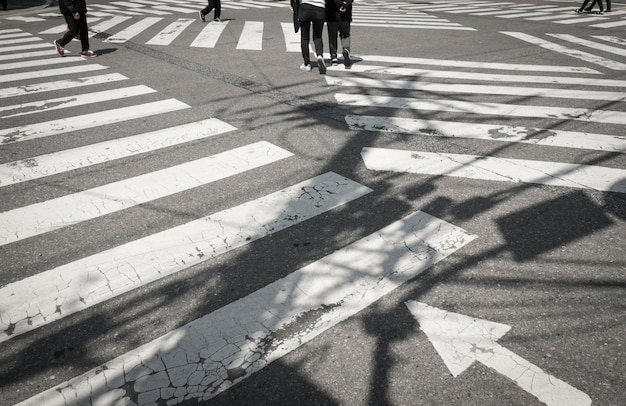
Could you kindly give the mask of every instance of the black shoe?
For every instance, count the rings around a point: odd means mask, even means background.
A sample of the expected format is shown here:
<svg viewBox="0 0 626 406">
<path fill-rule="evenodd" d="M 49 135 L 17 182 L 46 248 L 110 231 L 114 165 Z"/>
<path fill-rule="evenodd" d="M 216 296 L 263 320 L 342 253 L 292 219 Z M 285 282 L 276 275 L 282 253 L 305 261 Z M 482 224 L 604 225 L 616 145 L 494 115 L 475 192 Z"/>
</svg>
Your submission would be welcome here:
<svg viewBox="0 0 626 406">
<path fill-rule="evenodd" d="M 223 21 L 220 17 L 216 17 L 212 20 L 215 22 L 221 22 Z"/>
<path fill-rule="evenodd" d="M 205 22 L 205 16 L 202 11 L 199 11 L 199 16 L 202 21 Z"/>
</svg>

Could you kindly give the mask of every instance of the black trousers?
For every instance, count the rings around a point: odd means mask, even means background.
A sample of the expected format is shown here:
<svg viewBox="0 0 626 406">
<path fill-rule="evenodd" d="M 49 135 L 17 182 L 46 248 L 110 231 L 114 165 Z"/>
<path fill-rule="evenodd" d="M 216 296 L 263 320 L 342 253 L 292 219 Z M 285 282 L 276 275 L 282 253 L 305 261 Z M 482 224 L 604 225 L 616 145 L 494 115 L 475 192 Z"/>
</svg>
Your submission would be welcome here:
<svg viewBox="0 0 626 406">
<path fill-rule="evenodd" d="M 79 20 L 75 20 L 72 15 L 64 15 L 67 24 L 69 29 L 59 41 L 58 39 L 58 43 L 63 47 L 72 41 L 75 36 L 79 35 L 81 43 L 82 51 L 86 51 L 89 50 L 89 42 L 87 22 L 86 15 L 81 15 Z"/>
<path fill-rule="evenodd" d="M 329 40 L 329 44 L 331 59 L 337 59 L 337 44 L 338 46 L 337 38 L 338 34 L 340 36 L 342 48 L 350 50 L 350 21 L 338 20 L 340 21 L 327 21 L 327 27 Z"/>
<path fill-rule="evenodd" d="M 301 50 L 305 66 L 310 63 L 310 56 L 309 47 L 311 24 L 313 28 L 313 40 L 316 54 L 319 56 L 323 56 L 323 44 L 322 35 L 324 26 L 325 14 L 325 9 L 304 3 L 300 5 L 298 18 L 300 27 L 301 39 Z"/>
<path fill-rule="evenodd" d="M 220 18 L 221 14 L 221 0 L 208 0 L 208 5 L 202 10 L 202 14 L 206 15 L 210 13 L 213 9 L 215 9 L 214 14 L 214 18 Z"/>
</svg>

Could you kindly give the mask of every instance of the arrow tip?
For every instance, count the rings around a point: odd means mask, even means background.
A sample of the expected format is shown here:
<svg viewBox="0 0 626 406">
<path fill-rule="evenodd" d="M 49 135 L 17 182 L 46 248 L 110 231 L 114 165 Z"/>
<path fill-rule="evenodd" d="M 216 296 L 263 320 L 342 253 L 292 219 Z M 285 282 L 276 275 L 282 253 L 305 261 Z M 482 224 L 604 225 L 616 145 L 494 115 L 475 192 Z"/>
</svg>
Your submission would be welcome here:
<svg viewBox="0 0 626 406">
<path fill-rule="evenodd" d="M 426 335 L 452 374 L 456 377 L 471 365 L 476 359 L 476 351 L 484 351 L 495 345 L 497 340 L 509 331 L 510 326 L 446 311 L 415 301 L 407 301 L 406 305 L 420 325 L 421 329 Z"/>
</svg>

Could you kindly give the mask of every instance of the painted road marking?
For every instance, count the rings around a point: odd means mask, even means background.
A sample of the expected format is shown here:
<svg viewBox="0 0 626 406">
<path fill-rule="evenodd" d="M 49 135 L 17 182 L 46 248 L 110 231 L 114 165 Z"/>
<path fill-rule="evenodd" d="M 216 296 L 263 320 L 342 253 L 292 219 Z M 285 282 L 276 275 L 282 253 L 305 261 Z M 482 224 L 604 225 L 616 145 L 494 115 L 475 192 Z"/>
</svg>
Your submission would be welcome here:
<svg viewBox="0 0 626 406">
<path fill-rule="evenodd" d="M 126 42 L 150 27 L 163 19 L 162 17 L 146 17 L 121 31 L 107 38 L 104 42 L 115 43 L 122 43 Z"/>
<path fill-rule="evenodd" d="M 19 116 L 84 105 L 106 101 L 115 100 L 149 94 L 157 91 L 144 85 L 134 86 L 114 89 L 68 96 L 58 98 L 18 104 L 8 106 L 0 107 L 0 118 L 6 118 Z"/>
<path fill-rule="evenodd" d="M 507 325 L 445 311 L 414 301 L 407 301 L 406 305 L 452 374 L 456 377 L 476 361 L 481 363 L 512 380 L 520 387 L 546 404 L 552 406 L 586 406 L 592 403 L 588 395 L 553 376 L 497 343 L 498 339 L 505 335 L 511 327 Z"/>
<path fill-rule="evenodd" d="M 614 47 L 580 38 L 567 34 L 546 34 L 552 37 L 566 41 L 571 42 L 605 52 L 611 53 L 622 56 L 626 56 L 626 49 Z"/>
<path fill-rule="evenodd" d="M 210 183 L 292 156 L 289 152 L 266 141 L 261 141 L 218 154 L 91 189 L 0 213 L 0 246 L 45 233 L 139 205 Z"/>
<path fill-rule="evenodd" d="M 240 35 L 239 40 L 237 44 L 236 49 L 252 50 L 261 50 L 262 46 L 264 23 L 257 21 L 246 21 L 244 25 L 242 33 Z"/>
<path fill-rule="evenodd" d="M 350 77 L 343 77 L 325 76 L 328 85 L 378 88 L 422 91 L 430 94 L 444 92 L 453 93 L 476 94 L 503 95 L 525 96 L 593 100 L 602 100 L 621 101 L 626 100 L 626 92 L 617 92 L 563 89 L 507 86 L 477 85 L 471 84 L 451 83 L 422 82 L 399 80 L 387 80 Z M 595 85 L 615 87 L 626 86 L 626 81 L 616 80 L 607 80 L 607 83 L 595 83 Z M 457 71 L 457 77 L 462 73 Z"/>
<path fill-rule="evenodd" d="M 333 209 L 371 192 L 368 188 L 336 174 L 329 172 L 258 199 L 102 252 L 10 284 L 0 289 L 0 342 L 6 340 L 102 302 L 155 280 L 180 271 Z"/>
<path fill-rule="evenodd" d="M 626 64 L 618 62 L 592 54 L 585 52 L 565 47 L 542 39 L 534 36 L 519 32 L 501 32 L 504 34 L 530 43 L 555 52 L 561 53 L 565 55 L 583 60 L 590 63 L 596 64 L 609 69 L 618 70 L 626 70 Z"/>
<path fill-rule="evenodd" d="M 434 100 L 384 96 L 373 96 L 337 93 L 334 97 L 340 105 L 367 106 L 402 109 L 440 111 L 459 112 L 471 114 L 494 115 L 506 115 L 512 117 L 527 117 L 562 120 L 576 120 L 589 122 L 626 125 L 626 112 L 603 110 L 591 110 L 587 109 L 541 106 L 532 106 L 497 103 L 483 103 L 438 99 Z"/>
<path fill-rule="evenodd" d="M 351 130 L 378 131 L 413 134 L 422 136 L 449 137 L 476 139 L 505 142 L 515 142 L 554 147 L 562 147 L 626 153 L 626 137 L 592 133 L 557 130 L 516 126 L 499 125 L 414 119 L 396 117 L 346 115 L 345 120 Z"/>
<path fill-rule="evenodd" d="M 128 78 L 118 73 L 111 73 L 113 74 L 108 74 L 79 78 L 63 80 L 58 81 L 33 84 L 0 89 L 0 98 L 4 98 L 34 94 L 43 92 L 47 92 L 66 89 L 93 85 L 113 82 L 127 80 Z"/>
<path fill-rule="evenodd" d="M 69 67 L 35 71 L 23 72 L 12 74 L 6 74 L 0 75 L 0 83 L 2 83 L 32 79 L 40 79 L 40 78 L 53 76 L 58 77 L 64 77 L 70 75 L 104 69 L 108 69 L 108 67 L 97 64 L 87 64 L 83 65 Z"/>
<path fill-rule="evenodd" d="M 255 292 L 113 360 L 108 363 L 25 401 L 20 405 L 65 405 L 69 398 L 78 404 L 115 403 L 123 400 L 139 403 L 160 401 L 166 388 L 175 389 L 180 398 L 206 400 L 249 376 L 371 304 L 383 296 L 458 250 L 476 237 L 444 221 L 418 211 L 332 254 L 262 288 Z M 306 314 L 308 323 L 297 322 Z"/>
<path fill-rule="evenodd" d="M 220 23 L 214 22 L 207 25 L 195 38 L 190 45 L 191 47 L 195 47 L 214 48 L 218 40 L 228 23 L 228 20 Z"/>
<path fill-rule="evenodd" d="M 152 45 L 170 45 L 176 37 L 177 37 L 190 25 L 196 20 L 192 19 L 186 19 L 180 18 L 175 21 L 169 25 L 150 40 L 145 44 Z"/>
<path fill-rule="evenodd" d="M 35 66 L 42 66 L 59 64 L 70 63 L 79 63 L 84 62 L 87 60 L 79 57 L 73 58 L 63 58 L 55 57 L 57 58 L 46 59 L 42 59 L 27 61 L 8 63 L 4 63 L 0 64 L 0 70 L 10 70 L 27 68 Z"/>
<path fill-rule="evenodd" d="M 505 182 L 524 183 L 548 185 L 622 193 L 626 193 L 626 170 L 613 168 L 564 163 L 501 158 L 469 155 L 436 153 L 364 147 L 361 154 L 367 168 L 371 170 L 458 177 Z"/>
<path fill-rule="evenodd" d="M 66 133 L 75 131 L 133 119 L 151 116 L 179 110 L 189 108 L 190 106 L 175 99 L 169 99 L 160 101 L 142 104 L 95 113 L 76 116 L 40 123 L 5 129 L 0 129 L 0 144 L 5 144 L 24 141 Z"/>
<path fill-rule="evenodd" d="M 226 132 L 235 130 L 236 128 L 215 118 L 131 136 L 76 148 L 38 156 L 7 163 L 0 164 L 0 187 L 67 172 L 73 170 L 132 156 L 192 141 L 206 138 Z"/>
<path fill-rule="evenodd" d="M 450 67 L 457 67 L 477 69 L 502 70 L 509 71 L 531 71 L 550 72 L 573 73 L 602 74 L 599 71 L 584 67 L 560 66 L 545 65 L 523 64 L 502 63 L 471 61 L 431 59 L 427 58 L 401 57 L 395 57 L 372 55 L 361 55 L 360 58 L 367 62 L 383 62 L 399 64 L 409 64 L 432 65 Z M 358 65 L 353 65 L 354 70 Z M 468 73 L 472 72 L 463 72 L 463 74 Z"/>
</svg>

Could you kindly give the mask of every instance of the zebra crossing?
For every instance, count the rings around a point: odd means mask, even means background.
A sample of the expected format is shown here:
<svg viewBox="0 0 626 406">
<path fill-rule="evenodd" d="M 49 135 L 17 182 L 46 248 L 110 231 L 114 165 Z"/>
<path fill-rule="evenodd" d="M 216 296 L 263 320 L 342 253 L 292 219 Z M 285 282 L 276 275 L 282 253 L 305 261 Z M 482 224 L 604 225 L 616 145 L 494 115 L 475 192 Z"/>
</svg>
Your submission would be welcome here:
<svg viewBox="0 0 626 406">
<path fill-rule="evenodd" d="M 429 2 L 425 4 L 404 4 L 399 6 L 405 10 L 426 11 L 430 13 L 438 13 L 458 15 L 463 14 L 474 16 L 480 16 L 504 19 L 520 19 L 528 21 L 546 22 L 563 25 L 583 24 L 598 28 L 609 28 L 626 26 L 626 9 L 618 4 L 614 5 L 611 12 L 601 15 L 592 13 L 580 15 L 574 12 L 575 8 L 580 5 L 571 3 L 550 5 L 543 5 L 527 3 L 519 3 L 506 1 L 502 2 L 491 2 L 480 0 L 464 1 L 445 1 Z"/>
<path fill-rule="evenodd" d="M 207 400 L 258 371 L 341 322 L 477 238 L 462 229 L 418 210 L 370 235 L 187 324 L 23 401 L 23 405 L 66 404 L 69 399 L 79 404 L 152 403 L 179 403 L 190 399 Z M 562 100 L 625 102 L 626 81 L 602 78 L 602 72 L 589 67 L 491 63 L 362 55 L 350 70 L 330 66 L 324 81 L 342 90 L 333 95 L 338 104 L 355 108 L 344 120 L 353 131 L 395 132 L 423 137 L 451 137 L 536 145 L 539 149 L 561 147 L 625 154 L 626 139 L 619 130 L 626 124 L 626 112 L 556 105 Z M 48 269 L 0 286 L 0 344 L 48 326 L 167 277 L 367 197 L 374 190 L 333 172 L 327 172 L 246 202 Z M 9 72 L 0 76 L 1 122 L 0 143 L 10 147 L 26 141 L 38 143 L 55 136 L 191 108 L 179 100 L 160 97 L 157 91 L 134 81 L 92 60 L 67 56 L 69 66 L 50 68 L 40 45 L 51 48 L 50 43 L 17 29 L 0 30 L 0 36 L 33 39 L 16 46 L 12 40 L 0 44 L 0 69 Z M 0 212 L 0 247 L 14 245 L 69 226 L 82 226 L 100 218 L 239 174 L 295 158 L 291 152 L 263 140 L 175 166 Z M 360 152 L 367 169 L 507 182 L 540 184 L 626 193 L 626 170 L 602 166 L 366 147 Z M 195 141 L 210 142 L 213 136 L 238 131 L 234 126 L 214 118 L 0 163 L 0 189 Z M 488 119 L 488 123 L 417 119 L 384 112 L 423 111 L 456 112 Z M 582 131 L 512 125 L 509 120 L 579 120 L 586 130 Z M 466 103 L 446 94 L 531 98 L 535 104 L 548 99 L 547 105 L 492 102 Z M 358 94 L 358 88 L 402 90 L 402 97 Z M 39 113 L 52 110 L 65 114 L 62 119 L 45 121 L 37 118 Z M 128 106 L 99 110 L 102 102 L 114 99 Z M 71 113 L 73 108 L 90 105 L 97 111 L 86 114 Z M 55 95 L 60 89 L 77 89 L 75 98 Z M 380 111 L 380 115 L 357 115 L 359 108 Z M 610 43 L 618 49 L 621 41 L 613 38 L 593 38 Z M 77 79 L 45 80 L 71 72 Z M 567 43 L 570 37 L 548 36 Z M 604 124 L 619 131 L 602 131 Z M 438 97 L 424 99 L 423 92 Z M 309 324 L 300 324 L 305 314 Z M 497 121 L 506 116 L 506 124 Z"/>
<path fill-rule="evenodd" d="M 386 90 L 384 96 L 342 92 L 334 95 L 337 104 L 359 108 L 373 108 L 384 113 L 375 116 L 351 114 L 345 117 L 348 126 L 355 131 L 371 131 L 410 134 L 419 136 L 476 139 L 500 142 L 530 144 L 548 148 L 559 147 L 626 154 L 626 139 L 623 135 L 626 124 L 626 113 L 622 107 L 626 99 L 626 81 L 618 79 L 603 79 L 600 71 L 590 68 L 571 66 L 551 66 L 430 60 L 423 58 L 394 58 L 375 56 L 362 56 L 362 63 L 355 64 L 348 75 L 337 76 L 330 74 L 325 77 L 327 84 L 345 89 L 358 88 Z M 448 176 L 496 181 L 537 184 L 586 189 L 608 192 L 626 193 L 626 169 L 580 164 L 478 156 L 470 154 L 453 154 L 371 148 L 362 149 L 362 160 L 370 170 Z M 433 112 L 461 113 L 482 118 L 479 123 L 401 117 L 403 111 L 417 112 L 423 115 Z M 623 63 L 592 54 L 588 54 L 559 45 L 550 48 L 609 69 L 624 69 Z M 547 35 L 552 37 L 622 56 L 624 48 L 595 46 L 592 41 L 561 34 Z M 471 102 L 441 97 L 447 94 L 492 97 L 509 96 L 511 100 L 504 103 Z M 572 100 L 608 102 L 617 109 L 613 110 L 569 106 Z M 553 121 L 567 122 L 580 121 L 585 131 L 556 130 Z M 503 32 L 508 35 L 543 46 L 541 39 L 521 33 Z M 532 127 L 523 124 L 510 125 L 511 119 L 522 121 L 530 118 L 535 122 L 546 122 L 546 127 Z M 472 72 L 412 67 L 409 65 L 466 68 L 472 68 Z M 537 105 L 517 104 L 514 99 L 521 97 L 532 99 Z M 507 123 L 481 123 L 494 118 L 506 117 Z M 613 126 L 614 134 L 596 130 L 606 125 Z M 599 36 L 595 39 L 621 43 L 616 39 Z M 403 97 L 387 95 L 395 90 L 402 91 Z M 568 103 L 567 107 L 551 105 L 560 100 Z M 388 75 L 420 79 L 387 79 Z M 419 94 L 441 95 L 437 98 L 425 98 Z M 516 72 L 512 74 L 495 73 L 502 70 Z M 376 65 L 389 61 L 393 66 Z M 415 93 L 415 97 L 406 97 L 407 92 Z M 394 66 L 400 62 L 404 67 Z"/>
<path fill-rule="evenodd" d="M 208 314 L 93 369 L 20 402 L 29 405 L 134 403 L 166 402 L 170 404 L 211 398 L 341 322 L 474 240 L 476 235 L 418 210 L 380 230 Z M 118 128 L 130 121 L 192 108 L 184 102 L 161 96 L 159 92 L 90 59 L 68 54 L 61 67 L 51 67 L 48 59 L 50 43 L 19 29 L 0 29 L 7 42 L 0 44 L 0 92 L 0 142 L 5 147 L 0 165 L 0 188 L 5 190 L 20 186 L 19 194 L 29 189 L 30 182 L 45 184 L 48 178 L 91 167 L 106 172 L 108 164 L 124 165 L 124 159 L 149 152 L 182 146 L 238 131 L 234 126 L 215 118 L 85 144 L 80 140 L 46 154 L 25 156 L 11 161 L 11 150 L 23 144 L 46 146 L 59 135 L 79 135 L 81 130 Z M 292 227 L 367 197 L 374 190 L 333 172 L 326 172 L 254 199 L 130 241 L 122 239 L 113 246 L 16 279 L 4 273 L 0 291 L 0 345 L 14 341 L 134 291 Z M 3 194 L 0 215 L 0 248 L 19 253 L 19 245 L 68 228 L 89 230 L 115 212 L 123 219 L 131 208 L 155 203 L 156 199 L 176 195 L 295 157 L 292 153 L 267 141 L 258 141 L 195 160 L 79 190 L 66 190 L 59 196 L 5 206 L 9 194 Z M 51 120 L 41 117 L 48 111 L 61 118 Z M 30 39 L 15 46 L 14 38 Z"/>
<path fill-rule="evenodd" d="M 131 41 L 140 41 L 147 45 L 160 46 L 173 45 L 206 48 L 216 47 L 225 29 L 238 32 L 239 38 L 236 49 L 241 50 L 262 50 L 264 37 L 280 28 L 280 34 L 268 36 L 282 38 L 287 52 L 299 52 L 299 34 L 294 33 L 289 23 L 283 23 L 278 26 L 266 26 L 263 21 L 248 21 L 230 20 L 226 17 L 223 22 L 212 22 L 200 25 L 197 18 L 197 11 L 204 6 L 201 2 L 187 3 L 183 6 L 171 7 L 171 3 L 159 0 L 143 1 L 132 0 L 127 2 L 117 2 L 104 5 L 90 3 L 89 21 L 90 36 L 99 38 L 108 43 L 122 44 Z M 454 30 L 475 30 L 470 27 L 422 12 L 406 12 L 396 8 L 390 9 L 382 8 L 377 4 L 362 3 L 353 12 L 353 27 L 367 27 Z M 259 9 L 277 7 L 287 8 L 284 12 L 285 19 L 292 17 L 289 2 L 241 2 L 233 3 L 226 1 L 221 4 L 225 10 L 255 7 Z M 39 35 L 51 35 L 58 36 L 65 31 L 66 25 L 62 20 L 59 24 L 39 32 Z M 42 13 L 38 15 L 41 19 L 60 20 L 58 13 Z"/>
</svg>

